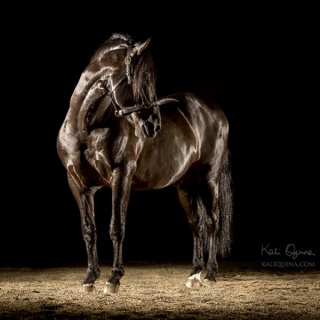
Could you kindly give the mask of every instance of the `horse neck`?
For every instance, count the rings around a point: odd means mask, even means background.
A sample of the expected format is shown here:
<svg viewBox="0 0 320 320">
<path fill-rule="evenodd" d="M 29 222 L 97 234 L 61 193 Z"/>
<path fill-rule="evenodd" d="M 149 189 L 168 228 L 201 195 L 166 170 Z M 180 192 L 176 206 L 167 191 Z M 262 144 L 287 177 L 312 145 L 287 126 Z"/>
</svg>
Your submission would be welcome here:
<svg viewBox="0 0 320 320">
<path fill-rule="evenodd" d="M 106 91 L 104 80 L 100 80 L 101 76 L 97 74 L 94 78 L 87 80 L 86 72 L 84 72 L 79 81 L 74 91 L 70 100 L 70 105 L 67 116 L 70 125 L 74 127 L 75 130 L 83 131 L 90 122 L 90 117 L 92 117 L 94 112 L 96 112 L 96 108 L 100 99 L 106 96 L 107 90 Z"/>
</svg>

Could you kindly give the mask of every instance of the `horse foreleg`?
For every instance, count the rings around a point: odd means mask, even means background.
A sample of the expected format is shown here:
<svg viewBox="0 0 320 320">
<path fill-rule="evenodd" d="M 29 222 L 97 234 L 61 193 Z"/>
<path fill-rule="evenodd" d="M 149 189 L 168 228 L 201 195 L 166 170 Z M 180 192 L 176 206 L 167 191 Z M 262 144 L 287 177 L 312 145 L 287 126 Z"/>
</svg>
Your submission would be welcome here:
<svg viewBox="0 0 320 320">
<path fill-rule="evenodd" d="M 82 233 L 86 248 L 87 254 L 88 266 L 87 271 L 87 275 L 83 282 L 82 281 L 81 291 L 86 292 L 90 292 L 94 290 L 94 284 L 96 280 L 100 275 L 100 270 L 98 261 L 97 246 L 97 234 L 95 222 L 94 207 L 94 202 L 93 195 L 81 195 L 81 201 L 80 211 L 81 217 Z"/>
<path fill-rule="evenodd" d="M 94 205 L 94 193 L 87 192 L 85 193 L 79 191 L 79 186 L 75 182 L 73 178 L 68 174 L 68 180 L 70 188 L 74 196 L 79 208 L 81 221 L 81 227 L 83 239 L 84 240 L 87 254 L 87 263 L 88 261 L 87 275 L 82 284 L 80 291 L 85 292 L 89 292 L 94 290 L 94 284 L 96 280 L 100 275 L 100 271 L 99 267 L 97 251 L 97 235 L 95 222 Z"/>
<path fill-rule="evenodd" d="M 112 179 L 113 183 L 112 188 L 112 215 L 110 223 L 110 228 L 109 232 L 113 245 L 113 262 L 112 271 L 110 276 L 106 282 L 104 290 L 104 293 L 117 293 L 119 289 L 120 285 L 120 279 L 124 276 L 123 255 L 123 242 L 125 235 L 125 229 L 127 210 L 129 201 L 130 193 L 130 185 L 131 179 L 127 176 L 123 177 L 120 171 L 114 171 Z"/>
</svg>

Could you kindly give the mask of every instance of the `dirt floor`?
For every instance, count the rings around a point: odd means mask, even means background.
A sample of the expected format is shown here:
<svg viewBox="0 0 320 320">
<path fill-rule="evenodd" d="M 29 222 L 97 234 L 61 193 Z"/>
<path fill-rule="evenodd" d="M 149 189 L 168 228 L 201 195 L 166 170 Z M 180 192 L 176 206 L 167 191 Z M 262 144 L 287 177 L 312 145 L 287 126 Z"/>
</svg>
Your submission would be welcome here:
<svg viewBox="0 0 320 320">
<path fill-rule="evenodd" d="M 320 270 L 297 270 L 254 268 L 245 263 L 239 264 L 225 262 L 221 264 L 216 285 L 211 288 L 203 286 L 196 288 L 189 288 L 184 285 L 191 270 L 191 265 L 187 263 L 135 263 L 125 265 L 125 275 L 122 279 L 119 291 L 115 294 L 103 294 L 104 283 L 110 271 L 110 266 L 101 266 L 102 275 L 96 282 L 96 290 L 91 293 L 83 293 L 79 292 L 81 282 L 85 276 L 86 266 L 35 269 L 21 268 L 0 268 L 0 319 L 121 319 L 247 319 L 259 320 L 264 319 L 280 319 L 293 320 L 320 319 Z"/>
</svg>

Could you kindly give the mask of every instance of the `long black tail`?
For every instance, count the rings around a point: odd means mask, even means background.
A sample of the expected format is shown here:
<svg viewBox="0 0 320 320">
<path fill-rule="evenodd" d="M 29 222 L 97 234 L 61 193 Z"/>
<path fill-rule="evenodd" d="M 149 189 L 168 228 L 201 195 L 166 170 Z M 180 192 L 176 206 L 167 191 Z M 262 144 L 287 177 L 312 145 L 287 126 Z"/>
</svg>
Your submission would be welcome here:
<svg viewBox="0 0 320 320">
<path fill-rule="evenodd" d="M 230 151 L 231 150 L 227 149 L 225 155 L 223 165 L 222 174 L 220 179 L 219 188 L 219 222 L 220 224 L 218 234 L 218 254 L 223 257 L 227 256 L 231 251 L 233 220 L 233 200 L 232 179 L 231 170 Z"/>
</svg>

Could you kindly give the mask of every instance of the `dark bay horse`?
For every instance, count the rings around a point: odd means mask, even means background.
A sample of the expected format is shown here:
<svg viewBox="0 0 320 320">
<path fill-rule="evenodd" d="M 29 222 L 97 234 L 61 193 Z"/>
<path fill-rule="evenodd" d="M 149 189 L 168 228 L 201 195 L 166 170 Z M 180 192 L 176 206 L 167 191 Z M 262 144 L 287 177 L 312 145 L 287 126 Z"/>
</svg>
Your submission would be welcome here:
<svg viewBox="0 0 320 320">
<path fill-rule="evenodd" d="M 229 255 L 232 239 L 232 222 L 233 208 L 228 140 L 229 124 L 224 112 L 217 104 L 203 101 L 191 93 L 176 93 L 161 99 L 157 99 L 155 72 L 152 56 L 147 49 L 150 39 L 143 42 L 136 42 L 128 35 L 118 33 L 113 35 L 96 50 L 89 64 L 82 74 L 70 100 L 70 106 L 57 138 L 57 151 L 67 174 L 68 183 L 79 208 L 80 213 L 83 238 L 86 246 L 88 267 L 86 276 L 81 287 L 83 291 L 92 291 L 96 280 L 100 275 L 97 248 L 97 239 L 94 197 L 96 191 L 105 186 L 112 189 L 112 210 L 109 233 L 113 244 L 113 259 L 112 272 L 105 285 L 104 293 L 116 293 L 120 285 L 120 279 L 124 276 L 123 247 L 125 236 L 127 210 L 131 190 L 160 189 L 171 185 L 177 188 L 179 200 L 186 214 L 193 237 L 193 252 L 192 271 L 186 281 L 186 286 L 190 287 L 203 285 L 210 286 L 215 283 L 218 269 L 217 255 L 224 256 Z M 202 280 L 201 275 L 202 270 L 206 270 L 206 274 Z"/>
</svg>

